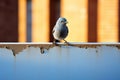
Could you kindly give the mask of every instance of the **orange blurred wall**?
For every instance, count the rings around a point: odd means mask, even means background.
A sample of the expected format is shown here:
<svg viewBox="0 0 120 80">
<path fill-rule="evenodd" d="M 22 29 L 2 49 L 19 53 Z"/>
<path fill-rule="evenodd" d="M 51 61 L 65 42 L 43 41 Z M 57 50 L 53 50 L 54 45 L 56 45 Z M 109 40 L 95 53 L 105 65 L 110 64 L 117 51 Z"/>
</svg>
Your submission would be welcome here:
<svg viewBox="0 0 120 80">
<path fill-rule="evenodd" d="M 117 42 L 118 40 L 118 33 L 119 35 L 118 30 L 118 0 L 98 0 L 98 42 Z"/>
<path fill-rule="evenodd" d="M 61 0 L 61 16 L 67 18 L 68 20 L 69 34 L 66 40 L 68 41 L 83 42 L 87 42 L 87 0 Z"/>
<path fill-rule="evenodd" d="M 26 0 L 18 0 L 18 37 L 19 35 L 18 39 L 19 37 L 18 41 L 21 42 L 25 42 L 26 40 L 26 11 L 27 13 L 26 4 Z"/>
<path fill-rule="evenodd" d="M 63 0 L 59 1 L 61 2 L 61 10 L 60 12 L 61 16 L 67 18 L 68 22 L 69 34 L 66 40 L 72 42 L 87 42 L 88 40 L 88 4 L 88 0 Z M 118 40 L 118 34 L 119 36 L 118 29 L 118 0 L 98 0 L 98 5 L 97 12 L 98 10 L 97 25 L 97 41 L 100 42 L 117 42 Z M 50 24 L 49 26 L 50 20 L 49 22 L 50 15 L 49 0 L 32 0 L 32 42 L 47 42 L 49 41 L 50 29 Z M 18 19 L 19 23 L 18 25 L 19 27 L 19 42 L 25 42 L 26 40 L 26 4 L 26 0 L 19 0 L 18 4 L 19 6 L 19 15 L 18 13 L 19 21 Z M 89 35 L 92 36 L 94 35 Z"/>
<path fill-rule="evenodd" d="M 48 42 L 49 40 L 49 0 L 32 0 L 32 41 L 35 42 Z"/>
</svg>

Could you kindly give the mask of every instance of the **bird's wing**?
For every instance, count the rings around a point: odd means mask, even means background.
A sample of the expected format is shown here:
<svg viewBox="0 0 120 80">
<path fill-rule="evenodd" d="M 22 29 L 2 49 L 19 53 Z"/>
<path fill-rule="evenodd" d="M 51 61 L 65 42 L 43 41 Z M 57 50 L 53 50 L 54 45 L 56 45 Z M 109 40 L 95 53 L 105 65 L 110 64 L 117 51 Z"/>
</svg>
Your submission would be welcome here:
<svg viewBox="0 0 120 80">
<path fill-rule="evenodd" d="M 52 30 L 52 33 L 56 32 L 54 31 L 56 30 Z"/>
<path fill-rule="evenodd" d="M 68 34 L 69 32 L 68 27 L 66 25 L 67 31 Z"/>
<path fill-rule="evenodd" d="M 55 31 L 55 25 L 52 31 L 53 34 Z"/>
</svg>

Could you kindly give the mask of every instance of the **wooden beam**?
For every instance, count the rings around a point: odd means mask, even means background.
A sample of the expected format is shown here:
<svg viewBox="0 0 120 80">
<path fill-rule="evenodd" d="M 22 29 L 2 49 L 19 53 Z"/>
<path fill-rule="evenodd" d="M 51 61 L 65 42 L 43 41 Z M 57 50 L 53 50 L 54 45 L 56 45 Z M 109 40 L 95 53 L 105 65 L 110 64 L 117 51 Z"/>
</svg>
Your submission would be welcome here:
<svg viewBox="0 0 120 80">
<path fill-rule="evenodd" d="M 54 40 L 53 39 L 52 30 L 55 25 L 57 20 L 60 16 L 60 2 L 61 4 L 60 0 L 51 0 L 49 4 L 50 11 L 49 9 L 50 13 L 50 17 L 49 15 L 50 19 L 49 17 L 50 21 L 50 24 L 49 22 L 50 26 L 50 30 L 49 37 L 50 41 L 49 39 L 50 42 Z"/>
<path fill-rule="evenodd" d="M 0 0 L 0 42 L 17 42 L 18 40 L 18 0 Z"/>
<path fill-rule="evenodd" d="M 88 42 L 97 42 L 97 6 L 98 0 L 88 0 Z"/>
</svg>

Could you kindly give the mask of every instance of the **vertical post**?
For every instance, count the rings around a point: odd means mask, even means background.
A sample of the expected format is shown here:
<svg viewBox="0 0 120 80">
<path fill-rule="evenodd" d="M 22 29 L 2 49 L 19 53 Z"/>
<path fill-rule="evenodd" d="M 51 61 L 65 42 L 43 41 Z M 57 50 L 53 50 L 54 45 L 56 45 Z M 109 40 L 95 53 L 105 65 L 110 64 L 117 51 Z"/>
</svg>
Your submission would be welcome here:
<svg viewBox="0 0 120 80">
<path fill-rule="evenodd" d="M 50 0 L 49 6 L 50 8 L 49 12 L 50 10 L 50 19 L 49 17 L 50 21 L 49 19 L 50 23 L 49 22 L 50 26 L 50 31 L 49 35 L 50 41 L 49 39 L 50 42 L 53 41 L 53 37 L 52 32 L 53 27 L 54 27 L 57 20 L 60 16 L 60 0 Z"/>
<path fill-rule="evenodd" d="M 32 41 L 32 1 L 31 0 L 27 0 L 27 17 L 26 15 L 27 19 L 27 25 L 26 34 L 26 38 L 27 40 L 25 41 L 30 42 Z"/>
<path fill-rule="evenodd" d="M 0 0 L 0 41 L 3 42 L 14 42 L 18 41 L 18 0 Z"/>
<path fill-rule="evenodd" d="M 96 0 L 88 0 L 88 42 L 97 42 L 97 5 L 98 1 Z"/>
</svg>

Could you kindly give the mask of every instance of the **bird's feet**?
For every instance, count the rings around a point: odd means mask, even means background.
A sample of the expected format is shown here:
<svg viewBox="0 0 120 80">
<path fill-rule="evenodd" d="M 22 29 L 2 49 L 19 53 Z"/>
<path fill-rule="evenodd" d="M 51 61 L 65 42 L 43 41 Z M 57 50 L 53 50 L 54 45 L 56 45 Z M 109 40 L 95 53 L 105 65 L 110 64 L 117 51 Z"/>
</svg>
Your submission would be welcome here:
<svg viewBox="0 0 120 80">
<path fill-rule="evenodd" d="M 52 42 L 54 46 L 56 46 L 56 42 L 54 41 Z"/>
<path fill-rule="evenodd" d="M 56 40 L 55 40 L 52 42 L 54 46 L 58 46 L 56 42 Z"/>
<path fill-rule="evenodd" d="M 65 39 L 64 41 L 66 42 L 63 42 L 67 45 L 65 46 L 69 46 L 69 44 Z"/>
</svg>

